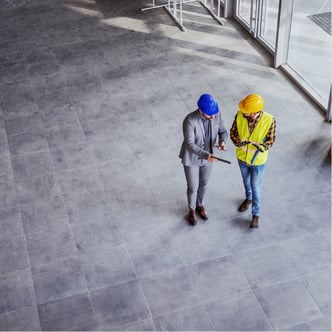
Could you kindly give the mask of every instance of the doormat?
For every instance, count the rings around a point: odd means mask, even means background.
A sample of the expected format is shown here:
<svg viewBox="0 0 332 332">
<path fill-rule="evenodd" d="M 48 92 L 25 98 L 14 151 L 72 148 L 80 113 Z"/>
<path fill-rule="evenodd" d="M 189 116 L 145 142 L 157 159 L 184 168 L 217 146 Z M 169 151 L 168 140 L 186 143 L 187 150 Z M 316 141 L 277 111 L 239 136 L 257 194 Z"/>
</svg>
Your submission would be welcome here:
<svg viewBox="0 0 332 332">
<path fill-rule="evenodd" d="M 332 35 L 331 26 L 331 12 L 324 12 L 326 13 L 322 13 L 311 15 L 309 15 L 308 18 L 318 25 L 321 28 L 330 35 Z"/>
</svg>

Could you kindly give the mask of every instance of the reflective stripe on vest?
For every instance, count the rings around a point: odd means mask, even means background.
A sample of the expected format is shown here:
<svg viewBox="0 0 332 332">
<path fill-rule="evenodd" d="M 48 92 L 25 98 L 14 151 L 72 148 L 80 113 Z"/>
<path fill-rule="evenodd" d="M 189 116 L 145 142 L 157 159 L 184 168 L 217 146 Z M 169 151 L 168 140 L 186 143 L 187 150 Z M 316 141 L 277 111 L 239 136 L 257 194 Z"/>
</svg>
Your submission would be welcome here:
<svg viewBox="0 0 332 332">
<path fill-rule="evenodd" d="M 259 145 L 264 142 L 266 136 L 271 125 L 273 120 L 273 116 L 268 113 L 264 112 L 263 113 L 259 121 L 251 134 L 249 132 L 248 121 L 241 112 L 238 112 L 236 122 L 237 120 L 237 125 L 238 133 L 242 141 L 250 141 Z M 258 152 L 254 160 L 252 160 L 257 150 L 253 144 L 248 144 L 241 147 L 236 147 L 236 155 L 238 159 L 244 162 L 249 165 L 253 165 L 257 166 L 265 163 L 268 157 L 268 151 Z"/>
</svg>

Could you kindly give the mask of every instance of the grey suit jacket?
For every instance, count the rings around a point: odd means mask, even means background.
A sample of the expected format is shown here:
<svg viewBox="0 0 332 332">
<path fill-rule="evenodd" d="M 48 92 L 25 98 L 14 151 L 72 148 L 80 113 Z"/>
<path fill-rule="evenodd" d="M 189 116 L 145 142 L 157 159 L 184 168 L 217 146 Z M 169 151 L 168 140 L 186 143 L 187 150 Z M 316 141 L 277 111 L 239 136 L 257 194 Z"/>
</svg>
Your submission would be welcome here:
<svg viewBox="0 0 332 332">
<path fill-rule="evenodd" d="M 186 166 L 192 166 L 201 164 L 202 159 L 207 159 L 209 152 L 204 150 L 204 141 L 205 133 L 204 129 L 203 120 L 199 110 L 196 110 L 186 116 L 183 122 L 183 134 L 184 138 L 179 155 L 182 160 L 182 163 Z M 228 134 L 226 129 L 220 112 L 210 121 L 212 121 L 211 125 L 212 129 L 211 135 L 212 141 L 212 146 L 217 144 L 221 141 L 226 141 L 228 137 Z"/>
</svg>

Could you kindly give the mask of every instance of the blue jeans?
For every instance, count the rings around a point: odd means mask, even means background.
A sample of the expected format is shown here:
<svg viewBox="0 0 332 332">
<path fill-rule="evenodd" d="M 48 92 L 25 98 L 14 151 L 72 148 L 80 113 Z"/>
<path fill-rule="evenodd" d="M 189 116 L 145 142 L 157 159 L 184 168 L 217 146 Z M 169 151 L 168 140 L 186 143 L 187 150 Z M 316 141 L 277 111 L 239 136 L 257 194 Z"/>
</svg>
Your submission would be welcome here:
<svg viewBox="0 0 332 332">
<path fill-rule="evenodd" d="M 244 187 L 245 187 L 246 197 L 248 200 L 252 200 L 252 215 L 259 216 L 260 214 L 262 195 L 262 188 L 263 180 L 264 176 L 265 164 L 257 166 L 251 166 L 246 164 L 239 160 L 238 161 L 239 165 L 242 176 Z"/>
</svg>

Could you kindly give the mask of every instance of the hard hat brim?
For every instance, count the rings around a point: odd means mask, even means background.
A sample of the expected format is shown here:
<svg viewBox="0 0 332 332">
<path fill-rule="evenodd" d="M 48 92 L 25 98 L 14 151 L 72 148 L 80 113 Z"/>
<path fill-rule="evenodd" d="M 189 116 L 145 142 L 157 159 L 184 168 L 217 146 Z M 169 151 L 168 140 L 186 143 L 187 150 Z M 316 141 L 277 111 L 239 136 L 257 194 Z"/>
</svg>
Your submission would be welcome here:
<svg viewBox="0 0 332 332">
<path fill-rule="evenodd" d="M 247 111 L 245 105 L 245 100 L 243 100 L 239 102 L 238 107 L 239 105 L 239 110 L 243 113 L 250 113 L 248 112 Z"/>
</svg>

